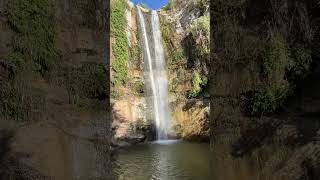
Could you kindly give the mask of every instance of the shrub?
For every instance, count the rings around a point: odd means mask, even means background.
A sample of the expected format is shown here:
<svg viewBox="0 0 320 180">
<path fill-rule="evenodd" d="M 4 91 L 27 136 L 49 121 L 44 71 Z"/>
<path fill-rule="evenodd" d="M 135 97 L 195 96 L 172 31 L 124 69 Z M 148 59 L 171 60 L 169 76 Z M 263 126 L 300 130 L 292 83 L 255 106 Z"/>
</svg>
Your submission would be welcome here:
<svg viewBox="0 0 320 180">
<path fill-rule="evenodd" d="M 191 33 L 193 41 L 193 45 L 195 48 L 196 53 L 196 57 L 199 58 L 209 59 L 210 51 L 210 20 L 209 16 L 202 16 L 196 20 L 191 26 Z"/>
<path fill-rule="evenodd" d="M 123 92 L 120 92 L 122 91 L 112 89 L 111 92 L 111 100 L 114 100 L 119 99 L 122 95 L 123 97 Z"/>
<path fill-rule="evenodd" d="M 134 89 L 137 94 L 142 94 L 144 91 L 144 86 L 145 86 L 143 81 L 136 81 L 134 84 Z"/>
<path fill-rule="evenodd" d="M 32 91 L 30 84 L 27 79 L 28 74 L 23 74 L 18 75 L 19 76 L 9 82 L 1 83 L 0 96 L 0 116 L 8 119 L 13 120 L 20 122 L 28 120 L 34 112 L 41 112 L 44 103 L 44 99 L 41 95 L 36 92 Z"/>
<path fill-rule="evenodd" d="M 111 33 L 115 40 L 112 46 L 113 53 L 115 57 L 115 61 L 112 63 L 112 67 L 115 72 L 114 82 L 112 83 L 117 84 L 126 84 L 128 79 L 128 72 L 127 68 L 128 52 L 129 52 L 128 47 L 128 41 L 126 31 L 126 21 L 125 12 L 127 5 L 127 4 L 126 0 L 112 0 L 111 3 Z"/>
<path fill-rule="evenodd" d="M 264 59 L 263 64 L 263 69 L 264 73 L 267 77 L 270 82 L 279 81 L 281 81 L 284 77 L 286 69 L 289 67 L 290 61 L 289 57 L 289 53 L 285 40 L 281 35 L 276 33 L 272 38 L 269 46 L 266 50 Z"/>
<path fill-rule="evenodd" d="M 26 63 L 23 54 L 22 54 L 19 52 L 13 52 L 6 57 L 8 68 L 9 69 L 12 76 L 13 77 L 14 77 L 26 67 Z"/>
<path fill-rule="evenodd" d="M 79 75 L 82 94 L 84 96 L 90 98 L 102 98 L 106 96 L 106 89 L 107 85 L 106 78 L 107 75 L 105 70 L 103 66 L 102 65 L 90 64 L 85 64 L 87 65 L 83 65 L 80 69 L 80 75 Z"/>
<path fill-rule="evenodd" d="M 22 54 L 27 59 L 31 59 L 35 63 L 40 66 L 42 72 L 48 71 L 52 65 L 53 65 L 59 54 L 56 45 L 57 26 L 55 16 L 55 8 L 52 0 L 15 0 L 13 6 L 14 7 L 13 12 L 9 17 L 9 22 L 12 27 L 18 34 L 15 44 L 16 51 Z"/>
<path fill-rule="evenodd" d="M 199 9 L 199 10 L 201 14 L 205 13 L 209 8 L 209 0 L 196 0 L 195 3 L 196 8 Z"/>
<path fill-rule="evenodd" d="M 68 70 L 68 73 L 67 86 L 71 103 L 76 104 L 72 102 L 78 102 L 79 97 L 80 98 L 85 99 L 93 99 L 104 100 L 106 97 L 107 89 L 107 85 L 106 78 L 107 74 L 105 69 L 103 65 L 97 64 L 83 64 L 80 68 L 71 70 Z"/>
<path fill-rule="evenodd" d="M 291 50 L 292 57 L 291 55 L 292 60 L 290 69 L 291 71 L 294 75 L 303 76 L 308 72 L 310 68 L 310 64 L 312 61 L 311 50 L 300 45 L 295 47 Z"/>
<path fill-rule="evenodd" d="M 168 4 L 162 8 L 165 10 L 169 10 L 172 9 L 172 0 L 169 0 Z"/>
<path fill-rule="evenodd" d="M 249 111 L 250 115 L 254 116 L 258 116 L 261 115 L 275 112 L 276 110 L 282 106 L 285 101 L 285 100 L 289 94 L 290 90 L 289 85 L 285 80 L 283 83 L 277 83 L 273 84 L 270 86 L 266 86 L 256 91 L 252 97 L 249 101 Z"/>
<path fill-rule="evenodd" d="M 198 96 L 202 92 L 203 86 L 206 86 L 207 84 L 207 78 L 205 77 L 201 77 L 199 73 L 197 72 L 195 72 L 193 77 L 192 80 L 192 89 L 188 94 L 188 98 L 194 98 Z"/>
<path fill-rule="evenodd" d="M 133 59 L 132 60 L 137 62 L 141 57 L 141 50 L 139 45 L 134 45 L 131 49 L 130 47 L 130 52 L 131 58 L 129 59 Z"/>
<path fill-rule="evenodd" d="M 167 23 L 163 17 L 160 17 L 160 25 L 163 42 L 164 47 L 165 51 L 167 54 L 166 58 L 167 60 L 167 64 L 169 68 L 173 65 L 179 62 L 184 58 L 184 54 L 182 50 L 178 48 L 172 46 L 171 40 L 173 36 L 174 32 L 175 33 L 173 28 L 174 26 L 168 22 Z"/>
<path fill-rule="evenodd" d="M 0 109 L 1 116 L 3 116 L 7 118 L 10 118 L 17 121 L 23 121 L 29 117 L 29 113 L 31 109 L 30 98 L 29 96 L 24 96 L 15 89 L 13 87 L 7 86 L 6 88 L 2 87 L 1 93 L 0 98 L 1 98 L 0 103 L 1 108 Z"/>
</svg>

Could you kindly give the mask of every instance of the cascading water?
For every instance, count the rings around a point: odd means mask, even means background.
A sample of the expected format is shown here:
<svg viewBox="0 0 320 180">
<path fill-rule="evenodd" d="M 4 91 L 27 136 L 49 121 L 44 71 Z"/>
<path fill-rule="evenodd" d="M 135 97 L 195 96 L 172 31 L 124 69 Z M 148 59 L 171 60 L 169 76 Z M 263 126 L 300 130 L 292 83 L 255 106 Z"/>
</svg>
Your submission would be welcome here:
<svg viewBox="0 0 320 180">
<path fill-rule="evenodd" d="M 147 62 L 147 67 L 145 68 L 145 72 L 148 76 L 149 81 L 146 81 L 146 86 L 149 86 L 151 88 L 152 94 L 153 116 L 156 123 L 157 131 L 157 139 L 159 140 L 168 139 L 168 135 L 171 131 L 171 122 L 169 106 L 168 93 L 168 82 L 166 73 L 165 68 L 165 64 L 164 51 L 161 42 L 161 35 L 159 19 L 158 15 L 156 11 L 152 11 L 151 16 L 151 29 L 152 33 L 147 34 L 146 23 L 142 12 L 140 8 L 141 7 L 137 7 L 139 24 L 140 24 L 140 31 L 142 40 L 142 44 L 144 53 L 144 59 L 146 64 Z"/>
</svg>

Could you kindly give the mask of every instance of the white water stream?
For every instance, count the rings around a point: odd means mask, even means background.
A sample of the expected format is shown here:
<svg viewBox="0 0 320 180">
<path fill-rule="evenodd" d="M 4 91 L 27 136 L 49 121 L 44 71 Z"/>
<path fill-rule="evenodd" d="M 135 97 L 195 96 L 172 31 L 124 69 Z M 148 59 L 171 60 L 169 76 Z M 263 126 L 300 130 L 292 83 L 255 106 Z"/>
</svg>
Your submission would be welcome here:
<svg viewBox="0 0 320 180">
<path fill-rule="evenodd" d="M 146 81 L 146 86 L 151 87 L 152 93 L 153 116 L 156 124 L 157 132 L 157 139 L 159 140 L 168 139 L 168 136 L 171 131 L 171 122 L 169 106 L 168 91 L 168 82 L 165 67 L 165 63 L 164 52 L 161 41 L 161 32 L 160 28 L 159 17 L 156 11 L 151 11 L 151 33 L 147 33 L 146 24 L 145 20 L 144 15 L 139 7 L 137 7 L 138 15 L 138 19 L 140 26 L 140 30 L 142 41 L 142 48 L 144 52 L 144 59 L 147 64 L 147 68 L 145 68 L 146 74 L 148 74 L 149 81 Z"/>
</svg>

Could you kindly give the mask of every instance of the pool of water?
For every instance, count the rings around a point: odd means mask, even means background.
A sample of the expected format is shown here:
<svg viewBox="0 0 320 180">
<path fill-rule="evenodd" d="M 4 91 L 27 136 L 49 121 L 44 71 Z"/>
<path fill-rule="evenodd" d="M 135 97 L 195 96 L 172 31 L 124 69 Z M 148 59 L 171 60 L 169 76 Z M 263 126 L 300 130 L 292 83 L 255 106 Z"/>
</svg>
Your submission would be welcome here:
<svg viewBox="0 0 320 180">
<path fill-rule="evenodd" d="M 113 171 L 119 180 L 212 180 L 211 169 L 212 165 L 210 159 L 210 153 L 209 144 L 205 143 L 196 143 L 173 140 L 166 141 L 160 141 L 128 147 L 120 150 L 116 153 L 115 165 Z"/>
</svg>

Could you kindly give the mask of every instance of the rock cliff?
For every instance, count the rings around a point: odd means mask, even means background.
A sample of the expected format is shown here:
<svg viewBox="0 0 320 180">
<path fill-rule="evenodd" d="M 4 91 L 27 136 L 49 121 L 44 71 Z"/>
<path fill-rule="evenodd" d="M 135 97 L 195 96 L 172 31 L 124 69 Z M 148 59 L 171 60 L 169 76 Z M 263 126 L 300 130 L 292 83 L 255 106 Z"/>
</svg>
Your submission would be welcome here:
<svg viewBox="0 0 320 180">
<path fill-rule="evenodd" d="M 1 143 L 7 143 L 3 148 L 8 148 L 6 154 L 1 153 L 1 165 L 0 179 L 52 179 L 67 180 L 110 179 L 109 156 L 110 119 L 108 105 L 109 98 L 108 93 L 108 71 L 107 67 L 108 47 L 107 43 L 108 18 L 107 1 L 99 0 L 83 0 L 79 1 L 65 0 L 51 1 L 47 0 L 41 1 L 25 1 L 17 0 L 13 1 L 3 0 L 0 4 L 0 81 L 1 90 L 0 101 Z"/>
<path fill-rule="evenodd" d="M 319 75 L 319 58 L 317 50 L 319 34 L 318 22 L 319 16 L 318 11 L 319 7 L 316 1 L 256 1 L 252 0 L 244 1 L 216 1 L 211 4 L 212 26 L 213 31 L 212 36 L 213 41 L 212 46 L 210 77 L 211 110 L 210 114 L 211 126 L 211 137 L 214 162 L 220 165 L 214 166 L 215 179 L 266 179 L 270 180 L 309 179 L 318 179 L 319 175 L 319 124 L 318 107 L 317 83 Z"/>
</svg>

